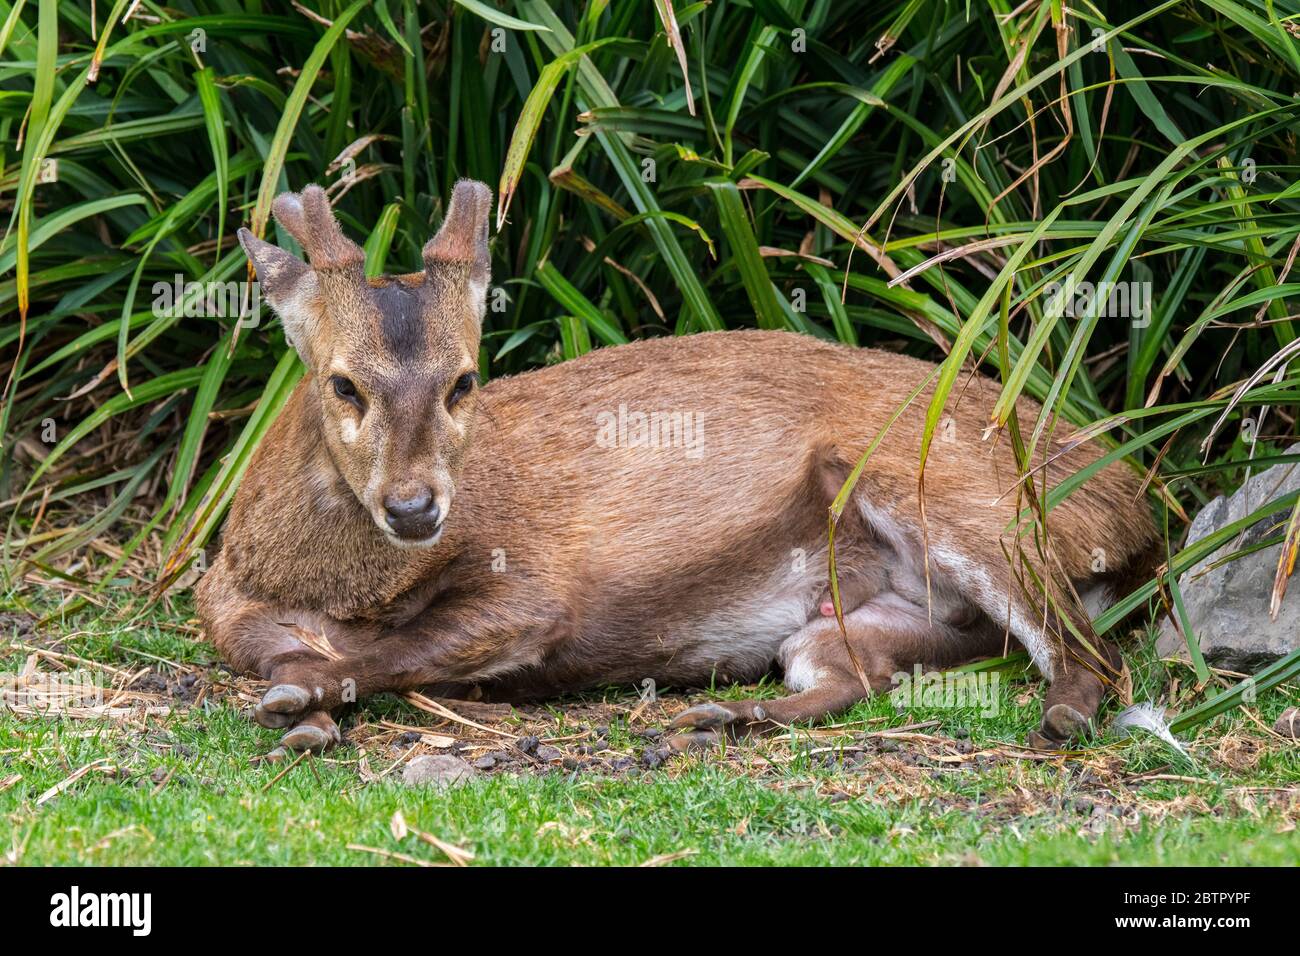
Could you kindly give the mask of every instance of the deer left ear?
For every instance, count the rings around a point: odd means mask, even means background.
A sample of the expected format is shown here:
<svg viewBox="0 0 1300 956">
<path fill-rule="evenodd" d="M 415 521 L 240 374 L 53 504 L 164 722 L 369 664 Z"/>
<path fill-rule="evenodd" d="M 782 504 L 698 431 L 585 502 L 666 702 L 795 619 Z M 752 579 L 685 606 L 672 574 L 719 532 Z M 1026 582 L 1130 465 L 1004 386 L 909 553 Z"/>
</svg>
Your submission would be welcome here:
<svg viewBox="0 0 1300 956">
<path fill-rule="evenodd" d="M 259 239 L 245 228 L 238 230 L 238 239 L 255 268 L 259 285 L 267 300 L 281 318 L 287 338 L 309 368 L 313 367 L 311 356 L 312 344 L 318 333 L 322 313 L 317 276 L 306 263 L 277 246 Z"/>
<path fill-rule="evenodd" d="M 477 316 L 481 319 L 486 307 L 486 291 L 490 280 L 489 221 L 492 204 L 492 192 L 486 184 L 474 180 L 462 179 L 456 183 L 443 223 L 438 232 L 424 247 L 423 256 L 427 271 L 432 272 L 445 263 L 466 267 L 470 296 Z"/>
</svg>

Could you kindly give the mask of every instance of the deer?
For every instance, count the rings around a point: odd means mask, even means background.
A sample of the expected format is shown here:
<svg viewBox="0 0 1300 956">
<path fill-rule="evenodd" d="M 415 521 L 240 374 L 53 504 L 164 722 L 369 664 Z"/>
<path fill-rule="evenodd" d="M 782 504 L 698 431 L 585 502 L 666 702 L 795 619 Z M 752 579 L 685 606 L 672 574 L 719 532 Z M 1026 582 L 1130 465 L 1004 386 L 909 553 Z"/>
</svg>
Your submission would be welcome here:
<svg viewBox="0 0 1300 956">
<path fill-rule="evenodd" d="M 237 236 L 306 370 L 256 450 L 233 499 L 217 555 L 194 588 L 202 627 L 230 666 L 268 682 L 252 717 L 280 731 L 283 751 L 320 751 L 342 741 L 337 719 L 344 704 L 374 694 L 422 690 L 442 698 L 518 702 L 653 679 L 660 688 L 755 682 L 780 668 L 786 694 L 776 699 L 697 702 L 671 719 L 672 740 L 687 748 L 825 718 L 889 688 L 900 671 L 947 668 L 1023 648 L 1046 680 L 1040 725 L 1027 743 L 1056 750 L 1089 731 L 1124 665 L 1118 646 L 1093 632 L 1089 621 L 1149 564 L 1156 531 L 1135 466 L 1111 460 L 1045 512 L 1046 546 L 1026 533 L 1027 491 L 1043 497 L 1066 477 L 1098 463 L 1104 450 L 1092 436 L 1044 440 L 1027 477 L 1008 442 L 986 436 L 998 385 L 973 370 L 951 397 L 918 494 L 918 454 L 936 365 L 896 352 L 839 344 L 806 334 L 752 329 L 645 338 L 481 384 L 479 355 L 491 269 L 488 186 L 461 179 L 416 273 L 366 278 L 364 250 L 344 234 L 320 186 L 278 195 L 271 211 L 308 261 L 241 228 Z M 831 612 L 828 510 L 868 448 L 872 450 L 837 521 L 834 544 L 841 608 Z M 1041 407 L 1026 396 L 1014 407 L 1018 422 L 1034 423 Z"/>
</svg>

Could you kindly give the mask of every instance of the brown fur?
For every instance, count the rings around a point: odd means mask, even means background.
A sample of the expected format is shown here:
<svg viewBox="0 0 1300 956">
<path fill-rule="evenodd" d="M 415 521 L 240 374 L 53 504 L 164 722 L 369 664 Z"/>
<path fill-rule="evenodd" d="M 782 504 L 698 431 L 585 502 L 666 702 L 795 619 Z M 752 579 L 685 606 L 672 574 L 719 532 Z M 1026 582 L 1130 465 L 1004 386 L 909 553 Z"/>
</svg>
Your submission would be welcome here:
<svg viewBox="0 0 1300 956">
<path fill-rule="evenodd" d="M 1052 681 L 1044 739 L 1057 741 L 1093 716 L 1118 656 L 1102 641 L 1105 664 L 1080 653 L 1049 604 L 1016 582 L 1003 551 L 1015 549 L 1015 465 L 1008 441 L 983 437 L 998 386 L 974 377 L 949 404 L 945 439 L 934 442 L 926 472 L 925 541 L 918 506 L 917 461 L 928 391 L 903 412 L 869 461 L 837 536 L 849 641 L 818 610 L 826 585 L 826 510 L 856 459 L 934 366 L 905 356 L 775 332 L 740 331 L 641 341 L 489 384 L 448 409 L 446 388 L 476 360 L 486 264 L 486 189 L 459 187 L 446 224 L 425 273 L 397 280 L 412 292 L 420 347 L 395 355 L 384 347 L 382 293 L 353 274 L 328 296 L 269 291 L 311 369 L 263 441 L 235 499 L 219 556 L 196 590 L 208 633 L 232 663 L 273 681 L 258 718 L 273 726 L 292 726 L 289 745 L 324 745 L 312 729 L 355 688 L 357 695 L 432 685 L 510 699 L 651 678 L 678 686 L 758 678 L 779 658 L 796 693 L 778 702 L 694 708 L 680 726 L 707 734 L 729 723 L 816 718 L 863 697 L 855 656 L 874 690 L 915 662 L 944 667 L 1024 641 Z M 1040 578 L 1049 569 L 1056 598 L 1102 583 L 1093 566 L 1099 548 L 1112 575 L 1146 558 L 1155 532 L 1133 473 L 1112 464 L 1049 513 L 1052 558 L 1043 564 L 1030 536 L 1022 539 L 1026 562 Z M 401 547 L 386 530 L 372 490 L 414 480 L 434 488 L 448 502 L 441 537 L 431 547 Z M 678 448 L 604 447 L 598 429 L 621 405 L 632 411 L 690 413 L 704 423 L 699 457 Z M 314 267 L 279 262 L 276 248 L 244 241 L 257 265 L 319 290 L 314 244 L 328 265 L 349 259 L 333 234 L 320 244 L 297 222 Z M 341 367 L 370 398 L 356 438 L 345 443 L 341 423 L 356 412 L 327 385 Z M 1050 485 L 1097 458 L 1097 447 L 1048 448 Z M 328 662 L 295 639 L 287 622 L 323 633 L 344 658 Z M 1027 431 L 1040 409 L 1025 399 L 1017 411 Z"/>
</svg>

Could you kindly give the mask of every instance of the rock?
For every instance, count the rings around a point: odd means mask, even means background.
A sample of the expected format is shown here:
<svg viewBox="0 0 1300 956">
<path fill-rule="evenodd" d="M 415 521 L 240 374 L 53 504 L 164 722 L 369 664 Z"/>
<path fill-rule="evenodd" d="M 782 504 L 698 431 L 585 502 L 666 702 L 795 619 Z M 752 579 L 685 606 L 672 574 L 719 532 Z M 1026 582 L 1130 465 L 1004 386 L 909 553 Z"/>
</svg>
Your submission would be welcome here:
<svg viewBox="0 0 1300 956">
<path fill-rule="evenodd" d="M 1215 563 L 1276 533 L 1279 522 L 1286 521 L 1285 512 L 1254 524 L 1178 578 L 1190 624 L 1200 641 L 1201 652 L 1209 665 L 1250 675 L 1300 646 L 1300 585 L 1293 580 L 1275 621 L 1268 612 L 1281 547 L 1280 543 L 1214 567 Z M 1300 488 L 1300 464 L 1282 463 L 1255 475 L 1231 496 L 1215 498 L 1196 515 L 1188 534 L 1189 545 L 1234 521 L 1241 519 L 1264 504 Z M 1163 621 L 1155 648 L 1164 656 L 1188 657 L 1186 644 L 1168 617 Z M 1286 450 L 1288 454 L 1300 453 L 1300 443 Z"/>
<path fill-rule="evenodd" d="M 1300 739 L 1300 708 L 1290 707 L 1281 714 L 1274 725 L 1274 731 L 1284 736 Z"/>
<path fill-rule="evenodd" d="M 472 779 L 477 772 L 462 758 L 447 754 L 417 756 L 408 763 L 403 770 L 402 777 L 403 783 L 410 787 L 432 786 L 438 789 L 443 789 Z"/>
</svg>

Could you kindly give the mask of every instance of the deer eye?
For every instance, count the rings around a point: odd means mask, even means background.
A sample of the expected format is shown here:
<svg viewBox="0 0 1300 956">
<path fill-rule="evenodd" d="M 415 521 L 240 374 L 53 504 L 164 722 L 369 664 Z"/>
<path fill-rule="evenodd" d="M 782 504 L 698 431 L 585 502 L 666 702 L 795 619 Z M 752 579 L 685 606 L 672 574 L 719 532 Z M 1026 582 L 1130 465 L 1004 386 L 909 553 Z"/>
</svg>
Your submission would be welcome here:
<svg viewBox="0 0 1300 956">
<path fill-rule="evenodd" d="M 447 398 L 447 404 L 449 408 L 453 406 L 470 392 L 477 380 L 477 373 L 473 372 L 468 372 L 461 375 L 454 384 L 452 389 Z"/>
<path fill-rule="evenodd" d="M 345 377 L 335 375 L 330 378 L 336 395 L 360 409 L 363 405 L 361 399 L 356 390 L 354 383 Z"/>
</svg>

